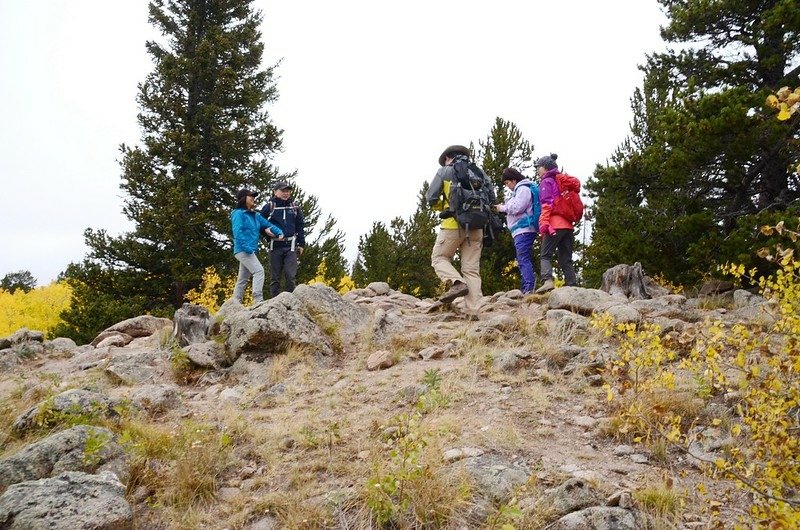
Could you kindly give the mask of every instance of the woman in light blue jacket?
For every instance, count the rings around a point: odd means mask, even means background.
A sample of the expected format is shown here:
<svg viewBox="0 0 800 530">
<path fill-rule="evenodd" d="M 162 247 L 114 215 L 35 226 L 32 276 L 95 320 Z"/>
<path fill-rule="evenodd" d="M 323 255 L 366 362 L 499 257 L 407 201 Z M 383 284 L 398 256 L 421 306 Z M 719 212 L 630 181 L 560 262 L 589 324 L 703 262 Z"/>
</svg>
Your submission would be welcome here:
<svg viewBox="0 0 800 530">
<path fill-rule="evenodd" d="M 506 168 L 503 172 L 502 177 L 503 183 L 511 192 L 504 204 L 497 205 L 496 210 L 507 213 L 507 224 L 513 237 L 521 279 L 521 289 L 524 295 L 533 291 L 535 286 L 535 272 L 532 260 L 532 247 L 538 232 L 538 221 L 540 213 L 539 187 L 514 168 Z"/>
<path fill-rule="evenodd" d="M 267 235 L 275 237 L 279 240 L 283 239 L 283 232 L 279 227 L 265 219 L 262 215 L 255 210 L 255 198 L 258 194 L 243 187 L 237 193 L 237 207 L 231 213 L 231 220 L 234 246 L 233 250 L 235 258 L 240 262 L 238 275 L 234 290 L 233 297 L 240 302 L 243 301 L 245 289 L 249 280 L 252 276 L 252 289 L 254 305 L 263 301 L 264 269 L 256 256 L 261 230 L 267 228 Z"/>
</svg>

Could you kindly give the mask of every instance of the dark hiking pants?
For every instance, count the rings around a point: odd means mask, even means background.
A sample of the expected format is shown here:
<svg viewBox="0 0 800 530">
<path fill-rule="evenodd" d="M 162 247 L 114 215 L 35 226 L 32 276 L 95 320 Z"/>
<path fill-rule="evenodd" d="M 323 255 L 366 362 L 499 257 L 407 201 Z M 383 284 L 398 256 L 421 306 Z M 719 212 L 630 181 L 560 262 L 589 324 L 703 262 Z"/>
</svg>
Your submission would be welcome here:
<svg viewBox="0 0 800 530">
<path fill-rule="evenodd" d="M 558 263 L 564 275 L 565 284 L 568 286 L 575 286 L 577 282 L 572 260 L 574 235 L 573 229 L 557 229 L 555 235 L 545 234 L 542 243 L 540 264 L 542 281 L 553 280 L 552 265 L 552 258 L 554 253 L 556 254 Z"/>
<path fill-rule="evenodd" d="M 283 291 L 291 292 L 296 288 L 295 279 L 298 266 L 297 253 L 288 246 L 275 246 L 270 252 L 270 260 L 271 276 L 270 289 L 271 297 L 277 296 L 281 291 L 280 283 L 283 276 L 285 283 Z"/>
</svg>

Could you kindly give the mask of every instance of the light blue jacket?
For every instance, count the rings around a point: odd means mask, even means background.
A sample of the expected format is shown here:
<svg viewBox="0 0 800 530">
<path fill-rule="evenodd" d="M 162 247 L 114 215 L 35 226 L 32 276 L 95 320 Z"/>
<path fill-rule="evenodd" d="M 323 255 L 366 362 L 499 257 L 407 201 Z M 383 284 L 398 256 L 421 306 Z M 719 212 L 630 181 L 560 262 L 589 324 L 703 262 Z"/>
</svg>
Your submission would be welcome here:
<svg viewBox="0 0 800 530">
<path fill-rule="evenodd" d="M 243 208 L 237 208 L 232 211 L 230 216 L 231 220 L 234 245 L 233 251 L 235 255 L 240 252 L 251 253 L 253 254 L 257 252 L 261 229 L 270 229 L 276 237 L 281 237 L 284 233 L 278 226 L 270 222 L 259 213 L 255 211 L 250 211 Z"/>
<path fill-rule="evenodd" d="M 517 183 L 514 189 L 504 204 L 504 210 L 507 214 L 507 224 L 513 236 L 529 232 L 538 233 L 538 222 L 540 213 L 539 186 L 528 179 L 523 179 Z"/>
</svg>

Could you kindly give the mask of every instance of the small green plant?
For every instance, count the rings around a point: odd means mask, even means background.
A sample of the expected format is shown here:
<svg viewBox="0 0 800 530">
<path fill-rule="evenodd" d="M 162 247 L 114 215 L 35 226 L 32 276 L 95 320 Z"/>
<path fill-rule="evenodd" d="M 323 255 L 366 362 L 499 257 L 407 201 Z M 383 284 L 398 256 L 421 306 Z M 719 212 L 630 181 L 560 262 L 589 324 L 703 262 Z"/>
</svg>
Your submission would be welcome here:
<svg viewBox="0 0 800 530">
<path fill-rule="evenodd" d="M 40 405 L 34 419 L 34 425 L 39 429 L 45 431 L 70 428 L 76 425 L 95 425 L 104 426 L 108 423 L 106 419 L 108 409 L 104 404 L 97 402 L 92 403 L 88 408 L 82 408 L 80 404 L 75 403 L 64 409 L 56 409 L 54 397 L 50 397 Z"/>
<path fill-rule="evenodd" d="M 421 381 L 422 384 L 426 385 L 429 389 L 434 390 L 438 389 L 441 382 L 442 381 L 440 369 L 436 368 L 426 370 Z"/>
<path fill-rule="evenodd" d="M 320 441 L 316 431 L 313 426 L 309 425 L 304 425 L 299 431 L 301 438 L 301 445 L 307 448 L 315 448 L 320 445 Z"/>
<path fill-rule="evenodd" d="M 497 509 L 496 513 L 492 514 L 487 520 L 487 530 L 516 530 L 516 526 L 512 523 L 519 521 L 523 516 L 523 512 L 516 504 L 516 499 L 512 499 L 508 504 L 503 504 Z"/>
<path fill-rule="evenodd" d="M 181 348 L 176 343 L 171 346 L 170 364 L 173 375 L 176 381 L 181 384 L 189 384 L 191 377 L 191 364 L 187 352 Z"/>
<path fill-rule="evenodd" d="M 83 460 L 85 464 L 93 467 L 98 465 L 102 458 L 101 452 L 111 441 L 111 435 L 107 432 L 96 429 L 89 429 L 83 456 Z"/>
</svg>

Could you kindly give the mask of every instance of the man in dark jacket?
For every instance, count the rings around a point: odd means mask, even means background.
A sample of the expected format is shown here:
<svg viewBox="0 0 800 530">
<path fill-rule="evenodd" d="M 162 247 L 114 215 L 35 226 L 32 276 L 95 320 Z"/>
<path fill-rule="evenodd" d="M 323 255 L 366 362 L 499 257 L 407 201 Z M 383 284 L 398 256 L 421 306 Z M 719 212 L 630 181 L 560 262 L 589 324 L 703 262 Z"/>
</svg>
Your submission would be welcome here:
<svg viewBox="0 0 800 530">
<path fill-rule="evenodd" d="M 298 256 L 302 255 L 305 246 L 303 214 L 298 205 L 291 200 L 292 186 L 286 182 L 278 182 L 274 187 L 274 195 L 261 210 L 262 216 L 280 228 L 284 234 L 284 239 L 280 241 L 274 239 L 270 241 L 270 258 L 271 278 L 270 287 L 271 297 L 274 297 L 281 292 L 281 276 L 285 279 L 284 291 L 292 292 L 296 285 L 295 281 L 298 265 Z"/>
</svg>

